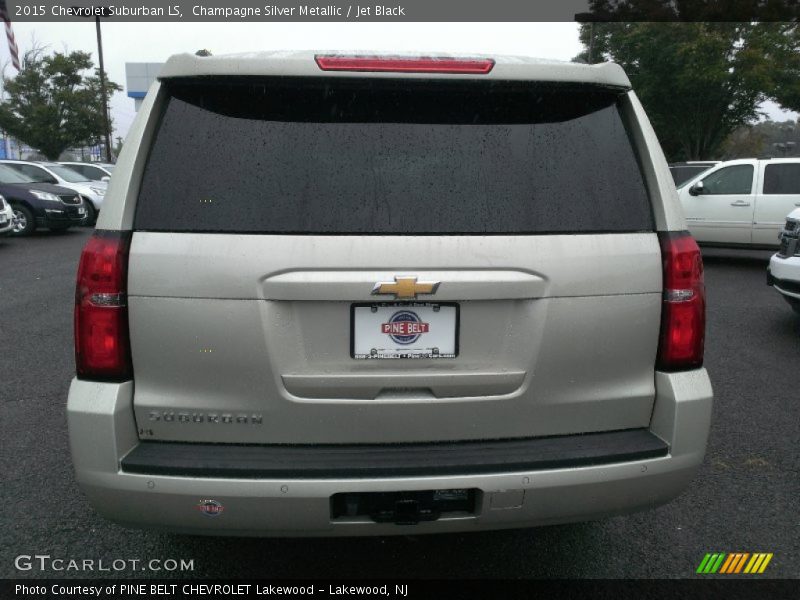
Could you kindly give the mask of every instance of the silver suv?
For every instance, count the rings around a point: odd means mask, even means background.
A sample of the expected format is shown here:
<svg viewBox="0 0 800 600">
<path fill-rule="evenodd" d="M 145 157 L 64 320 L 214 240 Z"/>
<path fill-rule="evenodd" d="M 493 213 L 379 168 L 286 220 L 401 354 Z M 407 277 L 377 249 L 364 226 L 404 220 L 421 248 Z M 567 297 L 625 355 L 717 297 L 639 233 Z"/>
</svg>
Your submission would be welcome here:
<svg viewBox="0 0 800 600">
<path fill-rule="evenodd" d="M 623 70 L 615 64 L 588 66 L 517 58 L 429 58 L 266 53 L 215 57 L 181 54 L 170 59 L 146 97 L 119 159 L 97 228 L 81 256 L 76 297 L 76 376 L 69 391 L 68 412 L 72 455 L 80 485 L 99 514 L 123 525 L 197 533 L 245 535 L 359 535 L 493 529 L 592 519 L 664 504 L 688 485 L 705 454 L 713 392 L 702 364 L 705 317 L 702 261 L 688 232 L 663 153 Z"/>
</svg>

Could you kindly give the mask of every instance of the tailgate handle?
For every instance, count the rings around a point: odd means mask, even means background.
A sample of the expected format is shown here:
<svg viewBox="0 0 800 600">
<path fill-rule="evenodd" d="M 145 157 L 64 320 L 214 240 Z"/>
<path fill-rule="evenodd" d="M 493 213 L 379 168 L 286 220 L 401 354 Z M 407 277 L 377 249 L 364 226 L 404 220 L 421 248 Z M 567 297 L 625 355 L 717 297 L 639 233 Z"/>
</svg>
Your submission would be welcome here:
<svg viewBox="0 0 800 600">
<path fill-rule="evenodd" d="M 548 280 L 543 276 L 529 271 L 509 269 L 457 270 L 398 269 L 393 271 L 350 270 L 346 271 L 332 270 L 317 271 L 309 270 L 295 270 L 269 275 L 262 280 L 262 298 L 267 300 L 300 301 L 360 301 L 373 302 L 380 301 L 373 293 L 378 284 L 395 282 L 399 279 L 414 279 L 420 283 L 440 284 L 432 287 L 430 291 L 418 291 L 417 293 L 432 295 L 430 300 L 443 301 L 486 300 L 506 300 L 527 299 L 547 297 Z"/>
<path fill-rule="evenodd" d="M 401 374 L 378 373 L 366 374 L 361 373 L 321 374 L 282 374 L 282 380 L 287 392 L 299 398 L 335 400 L 369 400 L 406 403 L 420 401 L 427 402 L 434 398 L 499 396 L 511 393 L 520 388 L 524 383 L 526 371 L 497 370 L 497 371 L 474 371 L 467 373 L 431 373 L 420 371 Z"/>
</svg>

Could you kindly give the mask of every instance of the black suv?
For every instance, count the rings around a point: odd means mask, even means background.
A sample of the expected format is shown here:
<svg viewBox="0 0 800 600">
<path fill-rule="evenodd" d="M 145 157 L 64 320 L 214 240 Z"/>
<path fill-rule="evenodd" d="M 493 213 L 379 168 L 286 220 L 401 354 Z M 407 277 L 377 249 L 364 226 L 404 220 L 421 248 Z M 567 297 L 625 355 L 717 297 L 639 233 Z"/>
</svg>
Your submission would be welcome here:
<svg viewBox="0 0 800 600">
<path fill-rule="evenodd" d="M 81 225 L 87 221 L 87 211 L 82 199 L 76 192 L 67 188 L 50 184 L 30 182 L 25 176 L 4 165 L 0 165 L 0 192 L 12 207 L 15 220 L 12 235 L 29 235 L 38 227 L 45 227 L 53 231 L 62 231 L 74 225 Z"/>
</svg>

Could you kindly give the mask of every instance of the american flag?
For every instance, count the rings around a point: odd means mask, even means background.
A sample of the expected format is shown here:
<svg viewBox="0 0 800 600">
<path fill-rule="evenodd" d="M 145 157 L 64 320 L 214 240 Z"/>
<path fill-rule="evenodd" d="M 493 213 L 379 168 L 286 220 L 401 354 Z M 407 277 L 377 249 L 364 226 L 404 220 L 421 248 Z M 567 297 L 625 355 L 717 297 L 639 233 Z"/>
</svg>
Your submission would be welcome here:
<svg viewBox="0 0 800 600">
<path fill-rule="evenodd" d="M 6 4 L 6 0 L 0 0 L 0 14 L 4 22 L 12 64 L 19 72 L 20 69 L 20 65 L 18 49 L 12 27 Z"/>
</svg>

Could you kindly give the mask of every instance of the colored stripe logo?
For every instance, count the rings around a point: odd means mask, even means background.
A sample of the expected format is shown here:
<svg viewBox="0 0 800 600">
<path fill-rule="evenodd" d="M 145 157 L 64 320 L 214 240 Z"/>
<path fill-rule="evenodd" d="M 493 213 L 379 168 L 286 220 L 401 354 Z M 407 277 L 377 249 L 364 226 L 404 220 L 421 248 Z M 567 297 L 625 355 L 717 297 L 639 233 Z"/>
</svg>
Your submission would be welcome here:
<svg viewBox="0 0 800 600">
<path fill-rule="evenodd" d="M 707 553 L 696 570 L 696 574 L 760 574 L 764 572 L 773 557 L 773 553 L 748 553 L 738 552 L 736 553 Z"/>
</svg>

